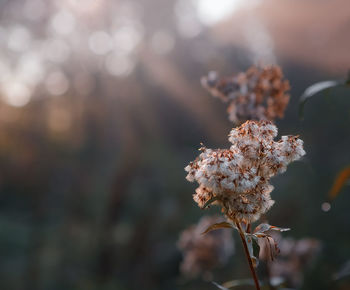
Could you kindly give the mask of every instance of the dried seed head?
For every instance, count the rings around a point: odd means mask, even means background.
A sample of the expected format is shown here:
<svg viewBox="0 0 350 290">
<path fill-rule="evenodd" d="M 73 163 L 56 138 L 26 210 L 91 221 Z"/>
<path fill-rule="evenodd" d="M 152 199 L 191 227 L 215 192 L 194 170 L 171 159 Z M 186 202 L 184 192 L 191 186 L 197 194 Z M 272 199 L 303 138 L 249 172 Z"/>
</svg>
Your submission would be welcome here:
<svg viewBox="0 0 350 290">
<path fill-rule="evenodd" d="M 194 195 L 194 199 L 201 208 L 210 200 L 215 197 L 217 201 L 215 202 L 222 206 L 227 216 L 233 220 L 245 220 L 251 222 L 256 220 L 272 206 L 274 202 L 270 199 L 270 193 L 273 188 L 269 183 L 271 177 L 286 170 L 288 164 L 293 161 L 297 160 L 306 153 L 303 149 L 303 141 L 294 136 L 283 136 L 280 141 L 273 141 L 277 134 L 277 128 L 269 121 L 248 121 L 239 127 L 232 129 L 229 135 L 229 140 L 233 145 L 228 149 L 211 149 L 203 148 L 201 154 L 184 169 L 188 172 L 187 178 L 190 182 L 197 181 L 199 185 Z"/>
<path fill-rule="evenodd" d="M 204 235 L 202 234 L 211 224 L 222 222 L 224 219 L 214 216 L 215 217 L 204 216 L 197 225 L 194 225 L 183 231 L 179 239 L 178 244 L 179 249 L 183 252 L 183 261 L 181 264 L 180 269 L 183 274 L 190 277 L 194 277 L 201 273 L 212 270 L 216 266 L 224 265 L 233 253 L 234 249 L 234 242 L 232 236 L 232 232 L 228 230 L 218 230 L 212 231 Z"/>
<path fill-rule="evenodd" d="M 209 72 L 208 76 L 201 78 L 201 83 L 214 97 L 218 97 L 225 102 L 229 102 L 228 110 L 229 118 L 232 122 L 238 123 L 242 123 L 247 120 L 273 120 L 277 118 L 283 118 L 285 109 L 289 102 L 289 95 L 286 93 L 290 88 L 288 80 L 284 79 L 281 69 L 277 66 L 258 67 L 253 66 L 246 71 L 233 76 L 220 79 L 216 72 Z"/>
<path fill-rule="evenodd" d="M 279 252 L 275 259 L 270 264 L 270 273 L 272 277 L 280 277 L 284 279 L 289 287 L 298 288 L 302 285 L 303 277 L 303 273 L 305 269 L 315 258 L 320 252 L 322 245 L 319 240 L 311 238 L 305 238 L 297 240 L 289 237 L 284 239 L 279 233 L 271 231 L 269 234 L 278 246 Z M 271 249 L 266 239 L 259 240 L 260 248 L 260 253 L 259 258 L 263 260 L 269 260 Z"/>
</svg>

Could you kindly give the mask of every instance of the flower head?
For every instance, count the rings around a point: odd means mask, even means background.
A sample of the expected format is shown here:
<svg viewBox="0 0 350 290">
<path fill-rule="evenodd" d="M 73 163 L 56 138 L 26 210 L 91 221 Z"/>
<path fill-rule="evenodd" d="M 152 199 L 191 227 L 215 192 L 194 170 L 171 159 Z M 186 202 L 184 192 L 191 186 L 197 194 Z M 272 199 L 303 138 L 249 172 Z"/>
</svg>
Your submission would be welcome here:
<svg viewBox="0 0 350 290">
<path fill-rule="evenodd" d="M 232 129 L 229 135 L 229 140 L 232 144 L 230 149 L 213 149 L 201 148 L 202 153 L 184 169 L 188 172 L 187 178 L 190 182 L 197 181 L 199 185 L 194 196 L 194 200 L 202 207 L 214 198 L 216 203 L 222 206 L 226 216 L 235 221 L 246 221 L 251 222 L 256 220 L 272 206 L 274 202 L 269 195 L 274 188 L 269 182 L 271 177 L 286 170 L 288 164 L 293 161 L 297 160 L 306 153 L 303 149 L 303 141 L 294 136 L 284 136 L 278 141 L 273 140 L 277 135 L 277 128 L 269 121 L 247 121 L 239 127 Z"/>
<path fill-rule="evenodd" d="M 290 89 L 289 82 L 283 78 L 283 74 L 279 66 L 275 66 L 259 67 L 253 66 L 246 71 L 230 77 L 219 78 L 217 73 L 212 71 L 208 75 L 201 80 L 202 84 L 214 97 L 218 97 L 225 102 L 229 102 L 228 111 L 230 121 L 237 123 L 241 123 L 247 120 L 264 120 L 262 119 L 273 120 L 276 118 L 282 118 L 290 97 L 286 92 Z"/>
</svg>

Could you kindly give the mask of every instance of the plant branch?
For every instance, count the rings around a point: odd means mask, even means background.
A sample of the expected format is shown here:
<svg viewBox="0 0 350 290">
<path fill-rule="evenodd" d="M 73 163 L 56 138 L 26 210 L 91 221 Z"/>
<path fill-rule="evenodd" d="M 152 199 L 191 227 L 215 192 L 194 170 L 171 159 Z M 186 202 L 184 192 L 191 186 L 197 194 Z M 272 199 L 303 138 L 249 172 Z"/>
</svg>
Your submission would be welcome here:
<svg viewBox="0 0 350 290">
<path fill-rule="evenodd" d="M 245 254 L 248 261 L 249 266 L 254 280 L 255 285 L 257 290 L 260 290 L 259 282 L 257 276 L 256 272 L 253 265 L 249 252 L 247 243 L 245 237 L 244 232 L 239 222 L 235 222 L 241 239 L 244 249 Z"/>
</svg>

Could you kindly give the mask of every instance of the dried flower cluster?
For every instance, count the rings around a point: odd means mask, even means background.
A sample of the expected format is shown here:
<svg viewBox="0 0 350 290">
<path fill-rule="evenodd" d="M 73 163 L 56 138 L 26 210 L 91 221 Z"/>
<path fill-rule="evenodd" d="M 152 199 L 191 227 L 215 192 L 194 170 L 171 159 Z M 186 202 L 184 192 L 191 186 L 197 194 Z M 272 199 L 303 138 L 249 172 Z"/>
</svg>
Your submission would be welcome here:
<svg viewBox="0 0 350 290">
<path fill-rule="evenodd" d="M 219 78 L 217 73 L 213 71 L 209 72 L 208 76 L 202 78 L 202 84 L 214 97 L 218 97 L 224 101 L 229 103 L 228 111 L 230 121 L 237 123 L 242 123 L 247 120 L 273 120 L 276 118 L 282 118 L 290 97 L 286 92 L 290 89 L 288 80 L 284 79 L 283 74 L 279 66 L 274 66 L 260 67 L 252 66 L 246 72 L 242 72 L 231 77 Z"/>
<path fill-rule="evenodd" d="M 234 221 L 243 221 L 252 222 L 256 220 L 272 206 L 274 202 L 271 199 L 270 194 L 273 189 L 269 182 L 271 177 L 286 170 L 287 165 L 291 162 L 298 159 L 305 154 L 303 147 L 303 141 L 294 136 L 284 136 L 277 142 L 273 140 L 277 133 L 277 128 L 269 121 L 248 121 L 239 127 L 232 129 L 229 135 L 229 140 L 233 145 L 228 149 L 208 149 L 204 147 L 200 149 L 202 153 L 184 169 L 188 172 L 187 178 L 190 182 L 197 181 L 199 185 L 194 196 L 194 200 L 202 207 L 215 198 L 215 203 L 221 205 L 227 217 Z"/>
<path fill-rule="evenodd" d="M 321 243 L 319 240 L 311 238 L 305 238 L 298 240 L 291 238 L 284 238 L 278 233 L 273 233 L 272 236 L 274 240 L 278 243 L 279 250 L 279 254 L 272 263 L 269 264 L 269 271 L 271 278 L 282 278 L 289 287 L 300 287 L 303 281 L 303 272 L 310 264 L 321 250 Z M 260 240 L 260 259 L 267 260 L 269 255 L 270 247 L 264 240 Z"/>
<path fill-rule="evenodd" d="M 212 270 L 214 267 L 225 264 L 233 253 L 234 249 L 234 244 L 232 234 L 226 230 L 220 230 L 212 231 L 204 235 L 202 233 L 212 224 L 224 221 L 218 217 L 203 216 L 198 224 L 190 227 L 183 231 L 178 242 L 178 247 L 183 253 L 184 258 L 180 268 L 181 272 L 186 276 L 193 277 L 201 273 Z"/>
</svg>

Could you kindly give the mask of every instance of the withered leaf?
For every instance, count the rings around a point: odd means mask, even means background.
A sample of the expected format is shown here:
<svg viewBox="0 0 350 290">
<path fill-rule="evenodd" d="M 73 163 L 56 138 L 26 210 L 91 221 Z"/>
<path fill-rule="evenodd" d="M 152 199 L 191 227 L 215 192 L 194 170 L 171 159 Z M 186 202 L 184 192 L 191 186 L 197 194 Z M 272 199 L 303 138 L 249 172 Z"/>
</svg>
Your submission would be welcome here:
<svg viewBox="0 0 350 290">
<path fill-rule="evenodd" d="M 283 228 L 270 225 L 266 223 L 263 223 L 261 224 L 255 228 L 254 233 L 254 234 L 265 233 L 267 231 L 272 230 L 281 232 L 288 231 L 291 229 L 289 228 Z"/>
<path fill-rule="evenodd" d="M 218 200 L 218 197 L 214 197 L 210 199 L 203 205 L 204 206 L 200 209 L 204 209 L 217 200 Z"/>
<path fill-rule="evenodd" d="M 202 233 L 203 235 L 213 230 L 221 229 L 226 228 L 233 228 L 233 225 L 227 222 L 220 222 L 222 223 L 217 223 L 213 224 L 210 226 Z"/>
</svg>

